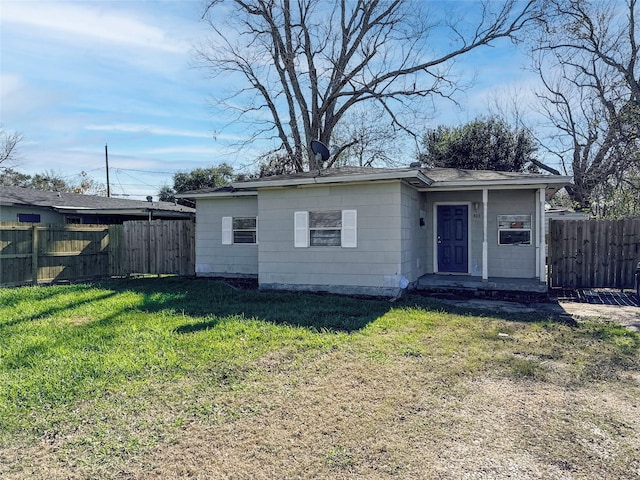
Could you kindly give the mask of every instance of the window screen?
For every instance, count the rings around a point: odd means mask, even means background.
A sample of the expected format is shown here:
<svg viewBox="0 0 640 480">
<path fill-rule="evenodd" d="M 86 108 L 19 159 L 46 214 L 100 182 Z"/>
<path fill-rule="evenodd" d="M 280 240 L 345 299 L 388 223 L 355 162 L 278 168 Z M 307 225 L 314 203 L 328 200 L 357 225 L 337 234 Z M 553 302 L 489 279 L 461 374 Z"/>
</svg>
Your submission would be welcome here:
<svg viewBox="0 0 640 480">
<path fill-rule="evenodd" d="M 498 215 L 498 241 L 499 245 L 531 245 L 531 215 Z"/>
<path fill-rule="evenodd" d="M 257 244 L 257 217 L 222 217 L 222 245 L 245 244 Z"/>
<path fill-rule="evenodd" d="M 297 248 L 303 248 L 311 246 L 339 246 L 345 248 L 357 248 L 357 210 L 335 210 L 333 211 L 324 211 L 316 212 L 300 211 L 294 212 L 294 246 Z"/>
<path fill-rule="evenodd" d="M 233 217 L 233 243 L 253 244 L 257 243 L 257 223 L 255 217 L 238 217 L 240 218 Z"/>
<path fill-rule="evenodd" d="M 337 211 L 315 212 L 309 212 L 309 224 L 310 246 L 341 246 L 341 240 L 342 218 L 342 212 L 338 210 Z"/>
</svg>

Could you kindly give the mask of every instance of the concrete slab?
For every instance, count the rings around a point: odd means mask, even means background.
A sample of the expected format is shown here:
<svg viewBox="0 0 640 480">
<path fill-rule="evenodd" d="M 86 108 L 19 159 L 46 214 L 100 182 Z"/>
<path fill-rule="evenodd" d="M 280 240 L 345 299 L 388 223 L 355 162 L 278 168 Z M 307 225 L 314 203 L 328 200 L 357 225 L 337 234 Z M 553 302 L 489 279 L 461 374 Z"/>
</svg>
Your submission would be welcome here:
<svg viewBox="0 0 640 480">
<path fill-rule="evenodd" d="M 616 322 L 632 331 L 640 332 L 640 307 L 633 305 L 605 304 L 592 303 L 570 300 L 562 300 L 533 303 L 525 303 L 487 299 L 463 298 L 440 298 L 441 302 L 463 309 L 478 310 L 501 313 L 518 314 L 531 314 L 535 313 L 546 314 L 560 317 L 567 316 L 577 321 L 583 320 L 608 321 Z"/>
</svg>

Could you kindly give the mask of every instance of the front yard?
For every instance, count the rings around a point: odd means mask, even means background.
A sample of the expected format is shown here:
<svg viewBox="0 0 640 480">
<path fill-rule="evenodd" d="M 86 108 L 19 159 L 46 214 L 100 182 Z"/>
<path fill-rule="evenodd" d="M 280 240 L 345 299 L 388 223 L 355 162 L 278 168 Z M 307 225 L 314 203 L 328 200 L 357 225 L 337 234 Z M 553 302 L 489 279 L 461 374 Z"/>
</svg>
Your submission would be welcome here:
<svg viewBox="0 0 640 480">
<path fill-rule="evenodd" d="M 640 477 L 640 336 L 609 323 L 564 324 L 551 318 L 493 317 L 448 310 L 443 304 L 421 297 L 408 297 L 397 302 L 306 294 L 268 293 L 236 289 L 215 281 L 167 278 L 112 281 L 93 284 L 0 290 L 0 477 L 4 479 L 291 478 L 446 478 L 591 479 Z"/>
</svg>

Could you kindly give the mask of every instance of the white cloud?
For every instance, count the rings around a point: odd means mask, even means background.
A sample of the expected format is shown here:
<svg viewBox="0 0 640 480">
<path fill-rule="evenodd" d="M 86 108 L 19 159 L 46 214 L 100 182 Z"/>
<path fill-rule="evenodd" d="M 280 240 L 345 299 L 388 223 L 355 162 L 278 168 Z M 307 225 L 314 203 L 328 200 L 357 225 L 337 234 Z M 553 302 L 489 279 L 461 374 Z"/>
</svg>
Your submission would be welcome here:
<svg viewBox="0 0 640 480">
<path fill-rule="evenodd" d="M 100 125 L 92 124 L 85 126 L 85 130 L 96 131 L 118 132 L 123 133 L 139 133 L 163 136 L 198 138 L 206 138 L 211 139 L 212 135 L 208 133 L 199 132 L 191 130 L 177 129 L 151 125 L 135 124 L 118 123 L 116 124 L 110 124 Z"/>
<path fill-rule="evenodd" d="M 18 75 L 10 74 L 0 74 L 0 95 L 2 100 L 18 92 L 21 87 L 21 80 Z"/>
<path fill-rule="evenodd" d="M 114 10 L 107 11 L 102 8 L 90 7 L 86 4 L 81 4 L 61 2 L 30 2 L 4 1 L 2 7 L 2 22 L 19 24 L 34 28 L 56 31 L 64 34 L 65 40 L 71 43 L 76 43 L 91 40 L 131 47 L 138 47 L 176 53 L 187 53 L 190 49 L 190 45 L 186 42 L 179 39 L 173 38 L 160 28 L 146 23 L 136 18 L 129 12 L 125 13 Z"/>
<path fill-rule="evenodd" d="M 42 112 L 51 106 L 64 100 L 64 95 L 49 88 L 45 85 L 35 85 L 20 75 L 12 74 L 2 74 L 0 77 L 0 100 L 2 119 L 2 123 L 10 123 L 12 126 L 4 125 L 12 129 L 21 128 L 19 124 L 32 125 L 44 116 Z M 33 117 L 35 111 L 39 113 L 38 117 L 35 122 Z"/>
</svg>

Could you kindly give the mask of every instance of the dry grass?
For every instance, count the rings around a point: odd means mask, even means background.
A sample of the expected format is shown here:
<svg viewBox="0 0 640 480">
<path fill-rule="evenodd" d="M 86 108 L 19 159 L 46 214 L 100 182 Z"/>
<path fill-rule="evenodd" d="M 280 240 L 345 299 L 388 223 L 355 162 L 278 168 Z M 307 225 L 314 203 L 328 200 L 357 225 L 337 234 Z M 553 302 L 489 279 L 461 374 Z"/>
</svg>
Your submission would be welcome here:
<svg viewBox="0 0 640 480">
<path fill-rule="evenodd" d="M 596 325 L 571 326 L 458 315 L 423 306 L 416 308 L 395 308 L 360 330 L 346 335 L 333 332 L 318 332 L 326 341 L 313 345 L 282 345 L 244 363 L 227 377 L 203 368 L 169 380 L 158 377 L 135 381 L 97 397 L 78 401 L 57 428 L 39 437 L 14 435 L 12 443 L 0 449 L 0 477 L 4 479 L 138 479 L 175 478 L 206 479 L 388 479 L 571 479 L 640 478 L 640 373 L 639 336 Z M 205 329 L 190 335 L 209 335 Z"/>
<path fill-rule="evenodd" d="M 403 357 L 382 363 L 342 349 L 314 356 L 302 365 L 291 366 L 287 357 L 261 359 L 259 367 L 264 373 L 251 380 L 241 394 L 229 390 L 216 399 L 223 414 L 177 422 L 176 406 L 143 414 L 130 428 L 137 429 L 149 424 L 151 413 L 176 428 L 157 445 L 140 455 L 115 457 L 113 464 L 81 464 L 75 456 L 61 457 L 57 449 L 74 443 L 74 437 L 46 439 L 26 450 L 13 449 L 13 456 L 29 456 L 29 468 L 4 478 L 105 478 L 148 479 L 157 478 L 236 479 L 311 478 L 342 479 L 376 478 L 491 479 L 573 479 L 636 478 L 640 477 L 640 400 L 637 376 L 573 389 L 555 383 L 501 378 L 489 374 L 451 380 L 440 376 L 425 357 Z M 114 434 L 123 435 L 127 428 L 110 418 Z M 125 417 L 132 419 L 136 415 L 131 411 Z"/>
<path fill-rule="evenodd" d="M 301 371 L 284 368 L 241 400 L 253 413 L 220 425 L 208 425 L 198 422 L 188 425 L 172 445 L 163 445 L 146 456 L 139 465 L 127 467 L 126 476 L 134 478 L 227 478 L 231 479 L 312 478 L 491 478 L 548 478 L 633 478 L 640 475 L 640 439 L 638 385 L 631 382 L 624 388 L 611 389 L 604 385 L 569 390 L 557 385 L 484 376 L 447 381 L 431 369 L 426 359 L 407 358 L 381 364 L 338 351 L 316 359 Z"/>
</svg>

